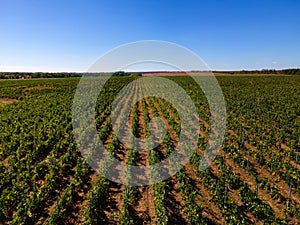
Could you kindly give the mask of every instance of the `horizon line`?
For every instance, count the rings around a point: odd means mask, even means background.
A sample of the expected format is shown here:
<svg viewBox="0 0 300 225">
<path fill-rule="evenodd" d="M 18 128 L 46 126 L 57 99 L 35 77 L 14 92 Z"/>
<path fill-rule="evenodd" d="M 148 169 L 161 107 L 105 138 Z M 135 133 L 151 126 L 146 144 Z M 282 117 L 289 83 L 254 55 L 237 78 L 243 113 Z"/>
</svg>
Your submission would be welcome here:
<svg viewBox="0 0 300 225">
<path fill-rule="evenodd" d="M 184 70 L 142 70 L 134 71 L 136 70 L 131 71 L 121 70 L 119 71 L 123 71 L 127 73 L 158 73 L 165 72 L 163 73 L 182 72 L 252 72 L 261 71 L 259 72 L 268 71 L 274 71 L 279 72 L 285 70 L 299 70 L 300 68 L 294 67 L 290 68 L 286 68 L 276 69 L 272 68 L 266 69 L 248 69 L 228 70 L 213 70 L 215 69 L 209 70 L 199 70 L 195 69 L 189 70 L 182 71 Z M 0 71 L 0 73 L 79 73 L 77 74 L 84 73 L 109 73 L 120 72 L 118 71 L 101 71 L 97 72 L 81 71 Z"/>
</svg>

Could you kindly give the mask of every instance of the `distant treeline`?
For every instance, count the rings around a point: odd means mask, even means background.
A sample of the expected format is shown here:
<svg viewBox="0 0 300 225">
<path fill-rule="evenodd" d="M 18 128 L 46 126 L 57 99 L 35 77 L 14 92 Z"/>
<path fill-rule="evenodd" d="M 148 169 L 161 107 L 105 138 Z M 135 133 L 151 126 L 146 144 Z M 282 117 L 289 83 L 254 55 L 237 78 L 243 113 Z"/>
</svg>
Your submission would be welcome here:
<svg viewBox="0 0 300 225">
<path fill-rule="evenodd" d="M 0 79 L 21 79 L 40 78 L 58 78 L 75 77 L 79 77 L 83 75 L 79 73 L 70 73 L 62 72 L 58 73 L 42 72 L 0 72 Z"/>
<path fill-rule="evenodd" d="M 0 79 L 24 79 L 43 78 L 63 78 L 78 77 L 82 77 L 82 76 L 87 73 L 76 73 L 60 72 L 56 73 L 44 72 L 0 72 Z M 112 74 L 112 76 L 139 76 L 142 74 L 138 73 L 129 73 L 122 71 L 117 71 Z M 89 75 L 94 76 L 98 76 L 100 73 L 88 73 Z M 111 73 L 102 73 L 100 74 L 104 74 L 111 75 Z"/>
<path fill-rule="evenodd" d="M 0 79 L 23 79 L 44 78 L 64 78 L 77 77 L 81 77 L 87 73 L 63 72 L 51 73 L 53 72 L 0 72 Z M 230 71 L 212 71 L 215 73 L 236 74 L 277 74 L 296 75 L 300 75 L 300 69 L 285 69 L 281 70 L 269 69 L 264 69 L 262 70 L 252 70 Z M 132 72 L 117 71 L 112 74 L 112 76 L 141 76 L 142 74 L 143 73 L 136 72 L 132 73 Z M 90 76 L 99 76 L 100 73 L 88 73 Z M 111 75 L 111 73 L 101 73 L 101 75 Z M 196 72 L 198 71 L 193 71 Z"/>
<path fill-rule="evenodd" d="M 232 71 L 215 71 L 213 72 L 220 73 L 237 74 L 278 74 L 295 75 L 300 75 L 300 69 L 285 69 L 281 70 L 269 69 L 265 69 L 261 70 L 250 70 Z"/>
</svg>

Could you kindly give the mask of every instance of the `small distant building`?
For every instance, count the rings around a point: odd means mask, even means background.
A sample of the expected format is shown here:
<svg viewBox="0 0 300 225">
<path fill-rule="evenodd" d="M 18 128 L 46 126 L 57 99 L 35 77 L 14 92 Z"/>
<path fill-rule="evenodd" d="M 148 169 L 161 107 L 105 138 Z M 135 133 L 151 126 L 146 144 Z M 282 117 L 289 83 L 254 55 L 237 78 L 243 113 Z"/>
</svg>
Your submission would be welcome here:
<svg viewBox="0 0 300 225">
<path fill-rule="evenodd" d="M 32 79 L 32 76 L 30 75 L 21 75 L 20 74 L 19 79 Z"/>
</svg>

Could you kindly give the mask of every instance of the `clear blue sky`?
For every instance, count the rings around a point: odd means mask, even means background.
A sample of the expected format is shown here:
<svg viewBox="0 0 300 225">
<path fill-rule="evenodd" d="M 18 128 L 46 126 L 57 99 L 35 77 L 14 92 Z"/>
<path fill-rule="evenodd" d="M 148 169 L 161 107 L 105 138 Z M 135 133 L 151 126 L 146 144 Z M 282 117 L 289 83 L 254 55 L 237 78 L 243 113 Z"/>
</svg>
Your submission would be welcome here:
<svg viewBox="0 0 300 225">
<path fill-rule="evenodd" d="M 0 0 L 0 71 L 84 71 L 100 56 L 110 49 L 126 43 L 142 40 L 161 40 L 173 42 L 186 47 L 198 54 L 212 69 L 221 70 L 279 68 L 300 67 L 300 1 L 294 0 L 208 0 L 204 1 L 190 0 L 131 0 L 127 1 L 115 0 L 11 0 Z"/>
</svg>

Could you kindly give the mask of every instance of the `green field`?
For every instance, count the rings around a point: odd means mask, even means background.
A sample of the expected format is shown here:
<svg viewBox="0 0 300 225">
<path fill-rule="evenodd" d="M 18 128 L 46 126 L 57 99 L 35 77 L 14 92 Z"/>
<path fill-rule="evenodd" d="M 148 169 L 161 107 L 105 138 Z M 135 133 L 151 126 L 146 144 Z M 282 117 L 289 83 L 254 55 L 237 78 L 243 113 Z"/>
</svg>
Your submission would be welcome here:
<svg viewBox="0 0 300 225">
<path fill-rule="evenodd" d="M 72 107 L 74 95 L 80 78 L 9 80 L 0 80 L 0 224 L 162 224 L 300 224 L 300 218 L 300 141 L 300 76 L 245 75 L 217 76 L 225 98 L 227 113 L 227 123 L 226 138 L 214 162 L 204 171 L 198 171 L 201 156 L 207 144 L 210 130 L 210 116 L 209 106 L 203 93 L 190 77 L 167 77 L 185 89 L 195 104 L 200 118 L 198 147 L 187 165 L 178 173 L 164 182 L 144 187 L 136 187 L 114 183 L 101 176 L 89 166 L 76 146 L 72 124 Z M 95 122 L 100 137 L 113 156 L 131 165 L 148 165 L 156 163 L 167 157 L 173 150 L 180 131 L 180 120 L 175 109 L 166 100 L 153 96 L 147 97 L 137 103 L 131 113 L 131 131 L 137 136 L 147 136 L 149 120 L 156 116 L 160 116 L 167 125 L 167 133 L 161 145 L 143 154 L 124 146 L 116 137 L 112 128 L 110 114 L 112 103 L 119 91 L 137 77 L 112 77 L 105 85 L 98 98 L 96 109 Z M 111 166 L 108 161 L 107 168 Z"/>
</svg>

